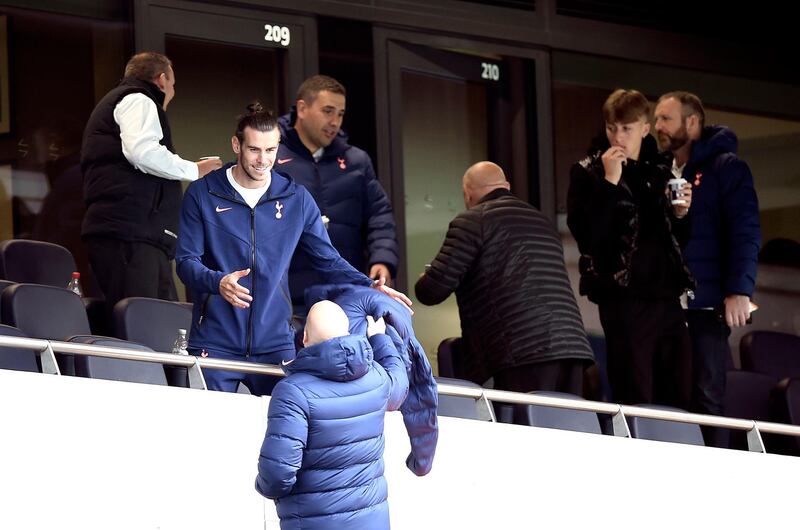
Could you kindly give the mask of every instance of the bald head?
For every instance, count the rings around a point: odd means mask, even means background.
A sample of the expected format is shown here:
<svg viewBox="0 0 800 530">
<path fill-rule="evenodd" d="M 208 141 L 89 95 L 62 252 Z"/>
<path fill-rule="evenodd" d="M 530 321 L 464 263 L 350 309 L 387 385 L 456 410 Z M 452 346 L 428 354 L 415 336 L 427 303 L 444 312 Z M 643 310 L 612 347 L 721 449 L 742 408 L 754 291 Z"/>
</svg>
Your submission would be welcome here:
<svg viewBox="0 0 800 530">
<path fill-rule="evenodd" d="M 494 163 L 487 161 L 483 161 L 475 164 L 468 169 L 465 173 L 462 180 L 465 206 L 468 208 L 475 206 L 484 196 L 498 188 L 510 189 L 510 186 L 501 167 Z"/>
<path fill-rule="evenodd" d="M 323 300 L 313 305 L 308 314 L 306 322 L 303 340 L 303 344 L 307 347 L 334 338 L 349 335 L 349 320 L 341 307 L 331 301 Z"/>
</svg>

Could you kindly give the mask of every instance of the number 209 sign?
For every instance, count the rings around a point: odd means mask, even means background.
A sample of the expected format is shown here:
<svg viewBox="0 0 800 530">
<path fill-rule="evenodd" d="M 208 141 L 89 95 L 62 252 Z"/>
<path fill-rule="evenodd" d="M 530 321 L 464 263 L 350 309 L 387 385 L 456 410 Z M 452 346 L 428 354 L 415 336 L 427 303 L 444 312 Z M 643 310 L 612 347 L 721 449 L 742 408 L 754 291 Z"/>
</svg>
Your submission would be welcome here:
<svg viewBox="0 0 800 530">
<path fill-rule="evenodd" d="M 271 42 L 273 42 L 285 47 L 289 46 L 291 39 L 291 33 L 289 27 L 269 24 L 264 25 L 265 33 L 264 40 Z"/>
</svg>

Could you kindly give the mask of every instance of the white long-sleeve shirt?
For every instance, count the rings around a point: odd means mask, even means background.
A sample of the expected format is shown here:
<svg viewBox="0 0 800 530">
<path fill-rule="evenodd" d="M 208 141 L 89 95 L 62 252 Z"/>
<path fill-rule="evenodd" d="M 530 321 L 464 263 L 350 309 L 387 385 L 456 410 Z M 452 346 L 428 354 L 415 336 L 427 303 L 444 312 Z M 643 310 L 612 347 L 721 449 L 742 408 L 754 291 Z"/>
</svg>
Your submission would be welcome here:
<svg viewBox="0 0 800 530">
<path fill-rule="evenodd" d="M 184 160 L 159 143 L 164 136 L 160 125 L 156 104 L 143 93 L 134 93 L 126 96 L 116 105 L 113 114 L 115 122 L 119 125 L 123 156 L 135 167 L 145 173 L 170 180 L 193 181 L 198 179 L 198 168 L 195 162 Z"/>
</svg>

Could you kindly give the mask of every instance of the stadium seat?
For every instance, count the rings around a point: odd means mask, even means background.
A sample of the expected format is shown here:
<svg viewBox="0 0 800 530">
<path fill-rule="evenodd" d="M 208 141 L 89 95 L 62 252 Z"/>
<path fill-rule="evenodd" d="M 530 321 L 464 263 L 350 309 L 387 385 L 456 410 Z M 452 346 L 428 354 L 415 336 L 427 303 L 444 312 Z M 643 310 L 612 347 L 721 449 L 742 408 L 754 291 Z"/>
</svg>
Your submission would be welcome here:
<svg viewBox="0 0 800 530">
<path fill-rule="evenodd" d="M 800 336 L 780 332 L 768 331 L 753 331 L 743 336 L 740 342 L 740 355 L 743 370 L 761 373 L 773 376 L 780 380 L 795 376 L 800 376 Z"/>
<path fill-rule="evenodd" d="M 775 421 L 796 425 L 800 425 L 800 376 L 782 379 L 776 386 L 772 395 L 772 409 Z M 775 440 L 768 450 L 779 453 L 800 456 L 800 437 L 771 436 L 769 440 Z"/>
<path fill-rule="evenodd" d="M 82 377 L 153 384 L 167 386 L 164 366 L 158 363 L 92 356 L 77 355 L 75 359 L 75 372 L 77 376 Z M 98 346 L 121 348 L 140 351 L 153 352 L 151 348 L 137 343 L 116 338 L 87 335 L 81 335 L 70 338 L 70 342 L 74 342 Z"/>
<path fill-rule="evenodd" d="M 458 379 L 463 378 L 463 369 L 460 362 L 457 346 L 461 339 L 460 337 L 450 337 L 441 341 L 437 349 L 437 359 L 438 375 L 445 378 Z"/>
<path fill-rule="evenodd" d="M 70 251 L 64 247 L 51 243 L 41 241 L 22 239 L 13 239 L 0 242 L 0 278 L 19 283 L 32 283 L 64 288 L 70 279 L 71 273 L 77 270 L 75 261 Z"/>
<path fill-rule="evenodd" d="M 131 297 L 119 301 L 114 308 L 115 334 L 118 338 L 142 344 L 158 352 L 171 352 L 178 329 L 191 330 L 192 314 L 191 304 L 182 303 L 142 297 Z M 188 387 L 188 377 L 186 367 L 165 366 L 165 370 L 168 381 L 171 386 Z"/>
<path fill-rule="evenodd" d="M 613 401 L 613 397 L 611 387 L 608 379 L 607 366 L 607 351 L 605 337 L 597 334 L 587 332 L 587 338 L 594 354 L 595 358 L 595 366 L 587 368 L 587 375 L 593 375 L 592 372 L 596 369 L 599 386 L 599 392 L 595 391 L 594 395 L 587 395 L 590 399 L 594 399 L 600 401 Z"/>
<path fill-rule="evenodd" d="M 15 284 L 16 283 L 11 281 L 5 280 L 0 280 L 0 295 L 1 297 L 3 291 L 8 287 Z M 2 310 L 0 307 L 0 322 L 2 322 Z"/>
<path fill-rule="evenodd" d="M 777 378 L 773 376 L 744 370 L 729 370 L 726 376 L 726 389 L 724 405 L 725 416 L 742 419 L 772 421 L 770 402 L 772 392 L 778 382 Z M 731 430 L 729 448 L 746 450 L 748 446 L 745 431 Z"/>
<path fill-rule="evenodd" d="M 20 371 L 39 372 L 40 368 L 38 367 L 37 356 L 33 350 L 23 348 L 11 347 L 0 347 L 0 369 L 16 370 Z M 0 335 L 6 336 L 27 338 L 26 334 L 14 327 L 5 325 L 0 325 Z"/>
<path fill-rule="evenodd" d="M 78 270 L 74 258 L 68 249 L 59 245 L 42 241 L 22 239 L 13 239 L 0 242 L 0 278 L 17 283 L 30 283 L 65 288 L 73 272 Z M 91 328 L 94 334 L 104 334 L 109 332 L 109 325 L 104 300 L 100 298 L 84 297 L 83 302 L 88 315 Z"/>
<path fill-rule="evenodd" d="M 437 412 L 439 416 L 457 417 L 460 418 L 482 420 L 491 420 L 490 412 L 483 405 L 483 401 L 467 397 L 452 396 L 440 394 L 438 402 L 438 408 Z M 437 384 L 444 384 L 481 389 L 480 385 L 465 380 L 441 377 L 435 377 Z"/>
<path fill-rule="evenodd" d="M 628 421 L 631 433 L 634 438 L 670 442 L 674 442 L 695 445 L 705 445 L 701 430 L 700 425 L 671 421 L 629 416 Z M 687 412 L 678 408 L 648 404 L 636 405 L 640 407 L 666 411 Z"/>
<path fill-rule="evenodd" d="M 82 299 L 74 293 L 62 287 L 23 283 L 19 283 L 6 288 L 2 294 L 2 318 L 4 324 L 15 326 L 30 337 L 53 340 L 66 341 L 74 335 L 91 335 L 90 327 Z M 73 355 L 55 354 L 63 375 L 74 375 L 74 360 Z"/>
<path fill-rule="evenodd" d="M 516 414 L 514 423 L 533 426 L 598 434 L 602 434 L 598 415 L 593 412 L 537 405 L 524 405 L 515 407 Z M 578 400 L 584 400 L 579 396 L 569 393 L 550 391 L 534 391 L 529 394 L 544 396 Z"/>
</svg>

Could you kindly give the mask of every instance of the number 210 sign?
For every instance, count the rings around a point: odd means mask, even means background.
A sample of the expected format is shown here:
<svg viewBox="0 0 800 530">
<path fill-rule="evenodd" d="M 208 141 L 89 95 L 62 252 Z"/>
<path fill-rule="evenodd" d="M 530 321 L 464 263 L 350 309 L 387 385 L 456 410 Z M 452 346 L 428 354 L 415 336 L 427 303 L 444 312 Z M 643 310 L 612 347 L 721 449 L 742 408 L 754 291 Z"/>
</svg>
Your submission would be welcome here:
<svg viewBox="0 0 800 530">
<path fill-rule="evenodd" d="M 264 25 L 265 33 L 264 40 L 282 45 L 280 46 L 288 47 L 291 40 L 291 35 L 289 27 L 269 24 Z"/>
</svg>

